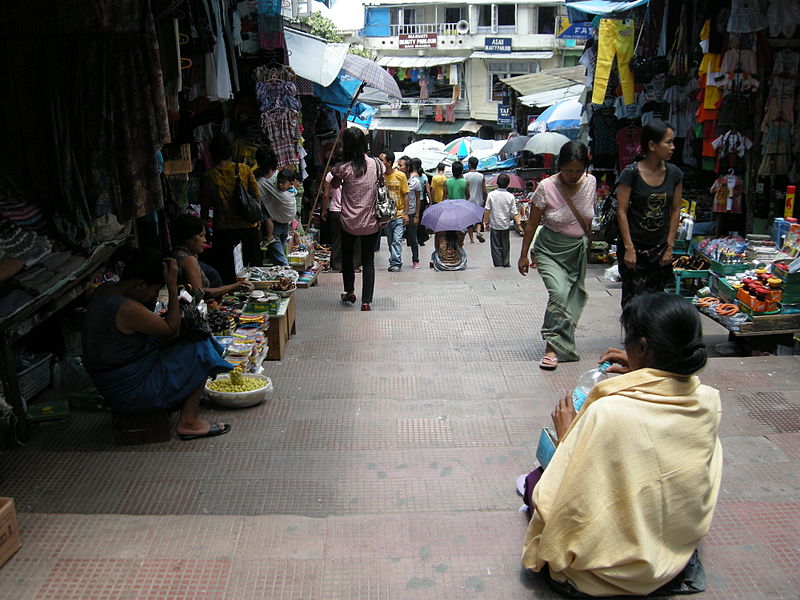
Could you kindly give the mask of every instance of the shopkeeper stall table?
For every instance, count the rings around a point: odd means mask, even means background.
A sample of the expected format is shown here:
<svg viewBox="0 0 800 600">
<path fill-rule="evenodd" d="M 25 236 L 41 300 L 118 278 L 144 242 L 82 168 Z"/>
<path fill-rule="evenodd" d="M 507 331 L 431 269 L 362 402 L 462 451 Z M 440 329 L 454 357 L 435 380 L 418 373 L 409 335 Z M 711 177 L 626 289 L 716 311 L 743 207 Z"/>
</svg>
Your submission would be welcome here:
<svg viewBox="0 0 800 600">
<path fill-rule="evenodd" d="M 38 325 L 61 310 L 84 293 L 86 280 L 113 254 L 122 241 L 106 242 L 97 247 L 78 270 L 67 276 L 51 288 L 14 312 L 0 320 L 0 346 L 2 353 L 2 361 L 0 365 L 0 379 L 7 399 L 14 410 L 17 421 L 17 438 L 23 442 L 27 440 L 29 435 L 25 404 L 22 400 L 16 369 L 16 353 L 13 345 Z"/>
<path fill-rule="evenodd" d="M 286 343 L 291 335 L 296 334 L 296 301 L 293 294 L 287 298 L 282 298 L 276 315 L 269 315 L 270 324 L 267 332 L 267 336 L 269 347 L 267 355 L 267 360 L 282 360 L 284 355 Z"/>
</svg>

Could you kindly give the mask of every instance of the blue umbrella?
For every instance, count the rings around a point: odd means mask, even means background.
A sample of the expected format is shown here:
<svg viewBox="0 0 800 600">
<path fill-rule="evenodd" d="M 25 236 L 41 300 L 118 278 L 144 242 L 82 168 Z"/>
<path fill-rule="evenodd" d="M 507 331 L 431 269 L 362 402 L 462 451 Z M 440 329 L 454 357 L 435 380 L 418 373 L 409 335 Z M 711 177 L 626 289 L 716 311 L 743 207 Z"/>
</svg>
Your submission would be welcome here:
<svg viewBox="0 0 800 600">
<path fill-rule="evenodd" d="M 474 203 L 461 199 L 449 199 L 428 207 L 422 217 L 421 224 L 434 232 L 447 231 L 462 231 L 482 221 L 484 208 Z"/>
</svg>

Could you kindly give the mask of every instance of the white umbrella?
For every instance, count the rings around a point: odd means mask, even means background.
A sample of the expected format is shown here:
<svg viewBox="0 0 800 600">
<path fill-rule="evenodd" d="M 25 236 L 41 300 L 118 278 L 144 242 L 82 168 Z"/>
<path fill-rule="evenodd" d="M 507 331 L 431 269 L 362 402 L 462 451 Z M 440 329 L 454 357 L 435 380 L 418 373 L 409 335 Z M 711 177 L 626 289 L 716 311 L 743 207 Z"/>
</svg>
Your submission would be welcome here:
<svg viewBox="0 0 800 600">
<path fill-rule="evenodd" d="M 431 139 L 422 139 L 414 142 L 405 147 L 401 154 L 412 156 L 410 157 L 415 157 L 415 153 L 431 150 L 436 151 L 442 151 L 446 145 L 439 141 Z"/>
<path fill-rule="evenodd" d="M 534 135 L 525 145 L 524 150 L 537 154 L 550 154 L 557 155 L 564 144 L 570 141 L 569 138 L 561 134 L 553 132 L 545 132 Z"/>
</svg>

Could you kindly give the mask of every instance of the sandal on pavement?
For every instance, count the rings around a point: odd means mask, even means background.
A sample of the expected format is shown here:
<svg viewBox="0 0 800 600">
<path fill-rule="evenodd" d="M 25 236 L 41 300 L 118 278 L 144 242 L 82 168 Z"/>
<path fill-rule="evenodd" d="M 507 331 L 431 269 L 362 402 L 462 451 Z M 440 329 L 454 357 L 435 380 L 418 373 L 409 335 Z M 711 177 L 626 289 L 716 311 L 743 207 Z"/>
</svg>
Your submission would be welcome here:
<svg viewBox="0 0 800 600">
<path fill-rule="evenodd" d="M 213 421 L 210 425 L 209 431 L 203 434 L 179 434 L 180 439 L 185 441 L 190 440 L 209 437 L 213 437 L 225 434 L 231 430 L 231 424 L 221 424 Z"/>
<path fill-rule="evenodd" d="M 540 360 L 538 364 L 539 367 L 544 370 L 556 370 L 558 363 L 558 357 L 552 357 L 545 355 Z"/>
<path fill-rule="evenodd" d="M 341 294 L 341 301 L 344 303 L 356 304 L 355 303 L 357 299 L 354 293 L 350 292 L 352 293 L 345 293 Z"/>
</svg>

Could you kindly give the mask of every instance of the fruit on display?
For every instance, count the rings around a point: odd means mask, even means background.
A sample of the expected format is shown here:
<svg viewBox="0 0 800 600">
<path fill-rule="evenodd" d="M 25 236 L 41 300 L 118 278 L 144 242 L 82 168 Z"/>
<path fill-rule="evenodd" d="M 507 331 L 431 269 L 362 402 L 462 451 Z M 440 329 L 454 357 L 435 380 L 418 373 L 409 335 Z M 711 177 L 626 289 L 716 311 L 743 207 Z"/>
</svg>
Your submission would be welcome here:
<svg viewBox="0 0 800 600">
<path fill-rule="evenodd" d="M 245 377 L 239 368 L 233 370 L 228 379 L 218 379 L 210 382 L 206 385 L 211 390 L 219 392 L 232 393 L 251 392 L 265 387 L 269 384 L 261 379 L 253 377 Z"/>
</svg>

